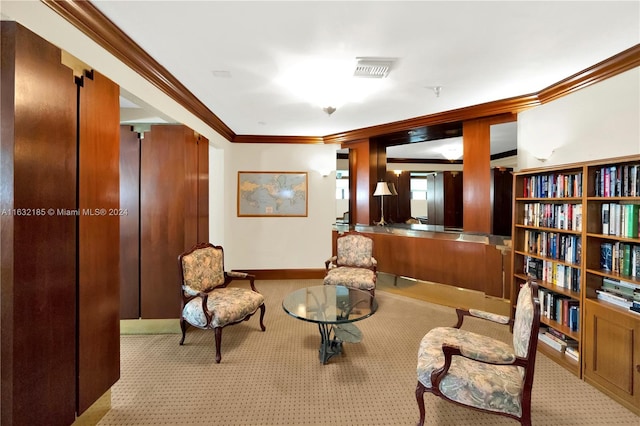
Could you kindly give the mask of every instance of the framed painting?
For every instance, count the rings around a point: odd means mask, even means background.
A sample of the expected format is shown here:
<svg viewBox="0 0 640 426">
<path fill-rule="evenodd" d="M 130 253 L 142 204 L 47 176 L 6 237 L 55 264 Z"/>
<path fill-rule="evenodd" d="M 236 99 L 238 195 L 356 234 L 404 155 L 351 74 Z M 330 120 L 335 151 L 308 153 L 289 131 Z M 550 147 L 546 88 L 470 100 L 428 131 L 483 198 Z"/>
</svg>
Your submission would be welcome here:
<svg viewBox="0 0 640 426">
<path fill-rule="evenodd" d="M 308 172 L 273 172 L 239 171 L 237 185 L 237 217 L 306 217 L 308 205 Z"/>
</svg>

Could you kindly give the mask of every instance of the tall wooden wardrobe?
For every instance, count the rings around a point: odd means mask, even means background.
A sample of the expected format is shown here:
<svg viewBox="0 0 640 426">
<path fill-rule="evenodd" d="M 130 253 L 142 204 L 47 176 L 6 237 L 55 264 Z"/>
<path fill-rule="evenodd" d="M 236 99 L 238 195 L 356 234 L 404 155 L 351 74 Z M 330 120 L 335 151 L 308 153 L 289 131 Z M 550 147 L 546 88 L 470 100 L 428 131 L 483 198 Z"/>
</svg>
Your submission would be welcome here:
<svg viewBox="0 0 640 426">
<path fill-rule="evenodd" d="M 0 187 L 1 263 L 0 314 L 1 336 L 1 423 L 8 425 L 69 425 L 119 379 L 119 220 L 117 213 L 119 202 L 118 173 L 119 151 L 119 87 L 98 73 L 89 71 L 75 78 L 73 71 L 61 63 L 61 53 L 59 49 L 15 22 L 2 21 L 1 26 L 1 182 Z"/>
<path fill-rule="evenodd" d="M 184 125 L 152 125 L 149 131 L 139 134 L 126 125 L 121 127 L 121 207 L 131 213 L 121 220 L 121 264 L 122 290 L 120 303 L 122 319 L 147 319 L 180 318 L 180 281 L 178 255 L 198 242 L 208 242 L 208 140 Z"/>
</svg>

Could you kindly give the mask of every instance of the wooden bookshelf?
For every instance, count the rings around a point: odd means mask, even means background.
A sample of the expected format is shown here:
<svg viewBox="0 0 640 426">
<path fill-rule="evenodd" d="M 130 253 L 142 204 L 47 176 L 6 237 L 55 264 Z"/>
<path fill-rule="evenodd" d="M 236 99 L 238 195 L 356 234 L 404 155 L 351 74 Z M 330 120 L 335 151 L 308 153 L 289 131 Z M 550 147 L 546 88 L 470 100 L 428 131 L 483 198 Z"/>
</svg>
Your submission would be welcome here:
<svg viewBox="0 0 640 426">
<path fill-rule="evenodd" d="M 520 171 L 514 174 L 513 188 L 514 200 L 513 208 L 512 295 L 518 294 L 517 289 L 531 276 L 535 277 L 541 292 L 541 327 L 560 333 L 578 347 L 579 362 L 539 340 L 539 350 L 551 359 L 640 415 L 640 315 L 624 307 L 599 299 L 596 290 L 603 288 L 603 282 L 623 282 L 640 287 L 640 253 L 633 254 L 634 247 L 640 250 L 639 218 L 640 191 L 640 155 Z M 577 327 L 568 325 L 562 308 L 554 307 L 554 302 L 566 306 L 575 306 L 578 312 Z M 607 265 L 608 248 L 612 246 L 613 260 Z M 512 296 L 512 316 L 515 311 L 515 297 Z M 632 183 L 632 172 L 636 179 L 636 183 Z"/>
</svg>

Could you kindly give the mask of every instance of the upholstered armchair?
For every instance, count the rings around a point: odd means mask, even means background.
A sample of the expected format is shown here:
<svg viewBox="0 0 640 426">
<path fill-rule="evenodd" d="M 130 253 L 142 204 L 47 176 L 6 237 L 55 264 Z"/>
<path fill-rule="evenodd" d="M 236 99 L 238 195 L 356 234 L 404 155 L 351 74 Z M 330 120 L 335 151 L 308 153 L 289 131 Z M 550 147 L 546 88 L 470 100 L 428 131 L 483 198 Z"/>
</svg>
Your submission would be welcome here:
<svg viewBox="0 0 640 426">
<path fill-rule="evenodd" d="M 507 325 L 511 324 L 510 318 L 475 310 L 457 310 L 458 322 L 454 327 L 437 327 L 428 332 L 421 341 L 418 353 L 416 398 L 418 403 L 420 416 L 418 424 L 423 426 L 425 419 L 424 392 L 430 392 L 446 400 L 478 410 L 510 417 L 520 421 L 521 425 L 531 425 L 531 392 L 533 381 L 540 317 L 540 307 L 537 295 L 537 283 L 529 281 L 522 286 L 518 296 L 515 317 L 513 321 L 513 340 L 511 345 L 486 336 L 461 329 L 464 317 L 470 316 Z"/>
<path fill-rule="evenodd" d="M 324 280 L 324 285 L 339 285 L 368 291 L 375 297 L 375 292 L 377 273 L 377 261 L 373 256 L 373 239 L 359 234 L 348 234 L 337 238 L 337 250 L 336 255 L 325 261 L 326 274 Z"/>
<path fill-rule="evenodd" d="M 265 312 L 264 297 L 256 289 L 254 284 L 255 276 L 250 274 L 233 271 L 225 272 L 224 267 L 224 255 L 223 248 L 209 243 L 200 243 L 178 256 L 182 280 L 181 286 L 182 300 L 182 307 L 180 323 L 182 332 L 182 338 L 179 345 L 184 345 L 186 330 L 189 325 L 202 329 L 212 329 L 215 333 L 216 355 L 216 364 L 221 362 L 221 337 L 223 328 L 247 320 L 260 308 L 260 330 L 265 331 L 263 320 Z M 227 287 L 234 280 L 249 280 L 251 289 L 236 287 Z"/>
</svg>

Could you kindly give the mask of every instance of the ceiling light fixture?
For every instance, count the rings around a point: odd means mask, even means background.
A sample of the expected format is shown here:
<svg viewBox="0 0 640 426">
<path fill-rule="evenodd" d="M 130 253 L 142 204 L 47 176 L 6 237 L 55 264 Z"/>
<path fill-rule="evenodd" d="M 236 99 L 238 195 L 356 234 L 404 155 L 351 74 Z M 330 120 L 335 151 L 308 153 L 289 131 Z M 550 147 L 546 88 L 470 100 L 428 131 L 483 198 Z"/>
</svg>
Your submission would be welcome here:
<svg viewBox="0 0 640 426">
<path fill-rule="evenodd" d="M 439 98 L 441 93 L 442 87 L 443 86 L 436 86 L 432 87 L 432 89 L 437 98 Z"/>
<path fill-rule="evenodd" d="M 448 161 L 454 161 L 460 159 L 463 155 L 463 147 L 458 144 L 452 144 L 450 145 L 443 146 L 438 150 Z"/>
<path fill-rule="evenodd" d="M 331 106 L 328 106 L 321 109 L 326 113 L 326 114 L 330 116 L 332 114 L 336 111 L 336 108 Z"/>
</svg>

